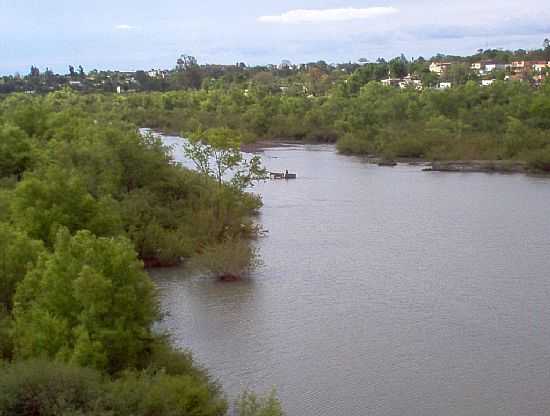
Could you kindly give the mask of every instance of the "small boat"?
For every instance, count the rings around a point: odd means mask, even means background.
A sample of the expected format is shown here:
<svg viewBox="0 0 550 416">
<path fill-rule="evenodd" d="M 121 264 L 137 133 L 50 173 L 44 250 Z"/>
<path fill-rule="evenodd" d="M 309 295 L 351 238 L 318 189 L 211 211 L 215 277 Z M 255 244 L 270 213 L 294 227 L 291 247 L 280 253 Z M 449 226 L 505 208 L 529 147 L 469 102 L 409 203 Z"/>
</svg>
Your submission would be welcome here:
<svg viewBox="0 0 550 416">
<path fill-rule="evenodd" d="M 298 176 L 294 173 L 282 172 L 270 172 L 270 178 L 273 179 L 296 179 L 297 177 Z"/>
</svg>

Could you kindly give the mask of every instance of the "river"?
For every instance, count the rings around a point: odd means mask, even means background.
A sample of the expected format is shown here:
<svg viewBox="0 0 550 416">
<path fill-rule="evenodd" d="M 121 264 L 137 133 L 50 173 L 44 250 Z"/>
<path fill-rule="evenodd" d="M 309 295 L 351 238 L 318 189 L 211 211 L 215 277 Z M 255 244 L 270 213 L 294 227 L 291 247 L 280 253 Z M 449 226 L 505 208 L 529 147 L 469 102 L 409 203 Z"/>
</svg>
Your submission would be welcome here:
<svg viewBox="0 0 550 416">
<path fill-rule="evenodd" d="M 262 156 L 269 170 L 287 170 L 298 173 L 297 181 L 270 181 L 257 185 L 254 190 L 263 196 L 264 205 L 258 220 L 269 233 L 257 242 L 264 264 L 247 280 L 231 284 L 191 275 L 180 269 L 154 270 L 153 276 L 160 289 L 165 316 L 161 326 L 170 332 L 176 345 L 191 349 L 198 361 L 218 377 L 231 398 L 246 387 L 262 392 L 275 386 L 288 416 L 370 415 L 467 416 L 550 415 L 550 179 L 518 175 L 423 172 L 418 166 L 377 167 L 356 158 L 337 155 L 333 146 L 294 146 L 267 149 Z"/>
</svg>

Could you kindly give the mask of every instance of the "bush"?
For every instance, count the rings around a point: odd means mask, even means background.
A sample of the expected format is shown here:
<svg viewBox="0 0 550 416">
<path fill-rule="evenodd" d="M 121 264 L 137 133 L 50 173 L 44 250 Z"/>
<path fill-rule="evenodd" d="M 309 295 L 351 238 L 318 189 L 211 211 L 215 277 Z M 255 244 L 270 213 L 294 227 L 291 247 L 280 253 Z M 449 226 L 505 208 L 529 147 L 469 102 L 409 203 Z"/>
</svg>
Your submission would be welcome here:
<svg viewBox="0 0 550 416">
<path fill-rule="evenodd" d="M 550 146 L 548 146 L 543 150 L 532 152 L 528 157 L 528 164 L 529 168 L 535 171 L 550 172 Z"/>
<path fill-rule="evenodd" d="M 246 391 L 241 394 L 237 400 L 235 405 L 237 416 L 283 416 L 284 414 L 280 403 L 276 396 L 275 389 L 270 394 L 264 397 L 259 397 L 252 392 Z"/>
<path fill-rule="evenodd" d="M 411 158 L 422 158 L 425 154 L 425 145 L 421 141 L 417 139 L 408 138 L 404 138 L 395 142 L 387 144 L 384 148 L 383 153 L 391 155 L 394 157 Z"/>
<path fill-rule="evenodd" d="M 230 238 L 221 243 L 209 246 L 204 249 L 202 253 L 194 257 L 191 261 L 191 267 L 200 271 L 211 273 L 218 277 L 237 278 L 252 270 L 260 264 L 257 249 L 251 246 L 250 242 L 241 238 Z"/>
<path fill-rule="evenodd" d="M 3 360 L 8 360 L 12 358 L 13 352 L 12 325 L 12 321 L 10 316 L 4 306 L 0 305 L 0 362 Z"/>
<path fill-rule="evenodd" d="M 341 138 L 337 141 L 336 146 L 339 153 L 346 154 L 366 154 L 373 153 L 373 148 L 372 144 L 368 142 L 365 138 L 358 137 L 351 134 L 346 134 Z"/>
<path fill-rule="evenodd" d="M 150 370 L 141 372 L 127 371 L 114 381 L 102 377 L 100 373 L 92 369 L 77 367 L 62 363 L 39 360 L 21 361 L 1 367 L 2 375 L 0 379 L 0 415 L 13 416 L 148 416 L 156 415 L 161 416 L 221 416 L 226 414 L 227 402 L 218 391 L 213 391 L 208 384 L 190 374 L 184 375 L 171 375 L 161 371 Z"/>
<path fill-rule="evenodd" d="M 221 416 L 225 414 L 227 409 L 227 403 L 221 395 L 213 394 L 207 385 L 198 381 L 190 375 L 178 376 L 173 376 L 161 372 L 152 374 L 148 372 L 139 373 L 133 372 L 128 372 L 112 384 L 110 391 L 110 403 L 115 416 L 147 416 L 151 415 L 168 416 L 186 416 L 190 415 L 203 416 Z"/>
<path fill-rule="evenodd" d="M 104 394 L 101 377 L 99 373 L 93 370 L 80 368 L 67 365 L 39 360 L 21 362 L 10 365 L 2 369 L 2 377 L 0 377 L 0 415 L 12 416 L 45 416 L 72 415 L 99 415 L 102 404 L 102 398 Z"/>
</svg>

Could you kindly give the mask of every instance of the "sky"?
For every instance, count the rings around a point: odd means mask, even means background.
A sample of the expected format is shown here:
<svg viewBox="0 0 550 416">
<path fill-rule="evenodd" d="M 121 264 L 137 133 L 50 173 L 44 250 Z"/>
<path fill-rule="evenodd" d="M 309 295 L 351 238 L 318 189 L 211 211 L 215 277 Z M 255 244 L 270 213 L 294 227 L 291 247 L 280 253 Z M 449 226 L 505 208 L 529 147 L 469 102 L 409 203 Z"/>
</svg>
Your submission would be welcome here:
<svg viewBox="0 0 550 416">
<path fill-rule="evenodd" d="M 325 60 L 330 63 L 355 61 L 364 58 L 374 61 L 379 57 L 390 58 L 404 53 L 408 58 L 421 56 L 429 57 L 439 53 L 470 55 L 480 48 L 528 49 L 541 47 L 543 40 L 550 37 L 550 2 L 543 0 L 520 1 L 516 0 L 414 0 L 332 0 L 328 1 L 304 0 L 161 0 L 95 0 L 84 2 L 61 0 L 0 0 L 0 74 L 27 73 L 32 65 L 62 73 L 68 72 L 68 65 L 82 65 L 86 70 L 97 69 L 135 70 L 173 67 L 178 56 L 184 54 L 196 56 L 200 63 L 225 63 L 245 62 L 250 65 L 276 63 L 284 59 L 297 63 Z"/>
</svg>

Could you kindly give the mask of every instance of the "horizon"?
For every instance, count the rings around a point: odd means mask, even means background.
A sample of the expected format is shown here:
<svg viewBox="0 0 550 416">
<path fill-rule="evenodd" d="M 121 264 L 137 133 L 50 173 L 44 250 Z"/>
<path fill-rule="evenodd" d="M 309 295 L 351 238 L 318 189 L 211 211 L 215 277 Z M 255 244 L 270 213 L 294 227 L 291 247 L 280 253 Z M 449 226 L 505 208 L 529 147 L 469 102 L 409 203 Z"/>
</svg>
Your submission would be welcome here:
<svg viewBox="0 0 550 416">
<path fill-rule="evenodd" d="M 408 57 L 432 57 L 439 53 L 461 56 L 473 55 L 479 49 L 539 49 L 544 38 L 550 37 L 550 12 L 544 11 L 544 2 L 535 0 L 529 9 L 510 0 L 479 4 L 471 0 L 449 7 L 432 0 L 414 3 L 403 0 L 372 2 L 354 0 L 308 1 L 285 0 L 258 3 L 247 0 L 231 5 L 214 0 L 205 0 L 199 4 L 183 6 L 175 0 L 167 0 L 161 8 L 142 0 L 136 1 L 123 0 L 112 6 L 104 0 L 80 8 L 65 0 L 44 4 L 35 0 L 22 3 L 11 0 L 0 0 L 0 6 L 3 12 L 0 18 L 0 75 L 26 74 L 32 64 L 44 71 L 47 67 L 57 73 L 67 73 L 69 65 L 82 65 L 85 70 L 148 70 L 154 68 L 171 69 L 181 54 L 194 55 L 201 64 L 233 64 L 243 62 L 250 66 L 276 64 L 286 59 L 294 63 L 325 61 L 331 63 L 355 62 L 362 57 L 374 62 L 379 56 L 388 59 L 403 54 Z"/>
</svg>

